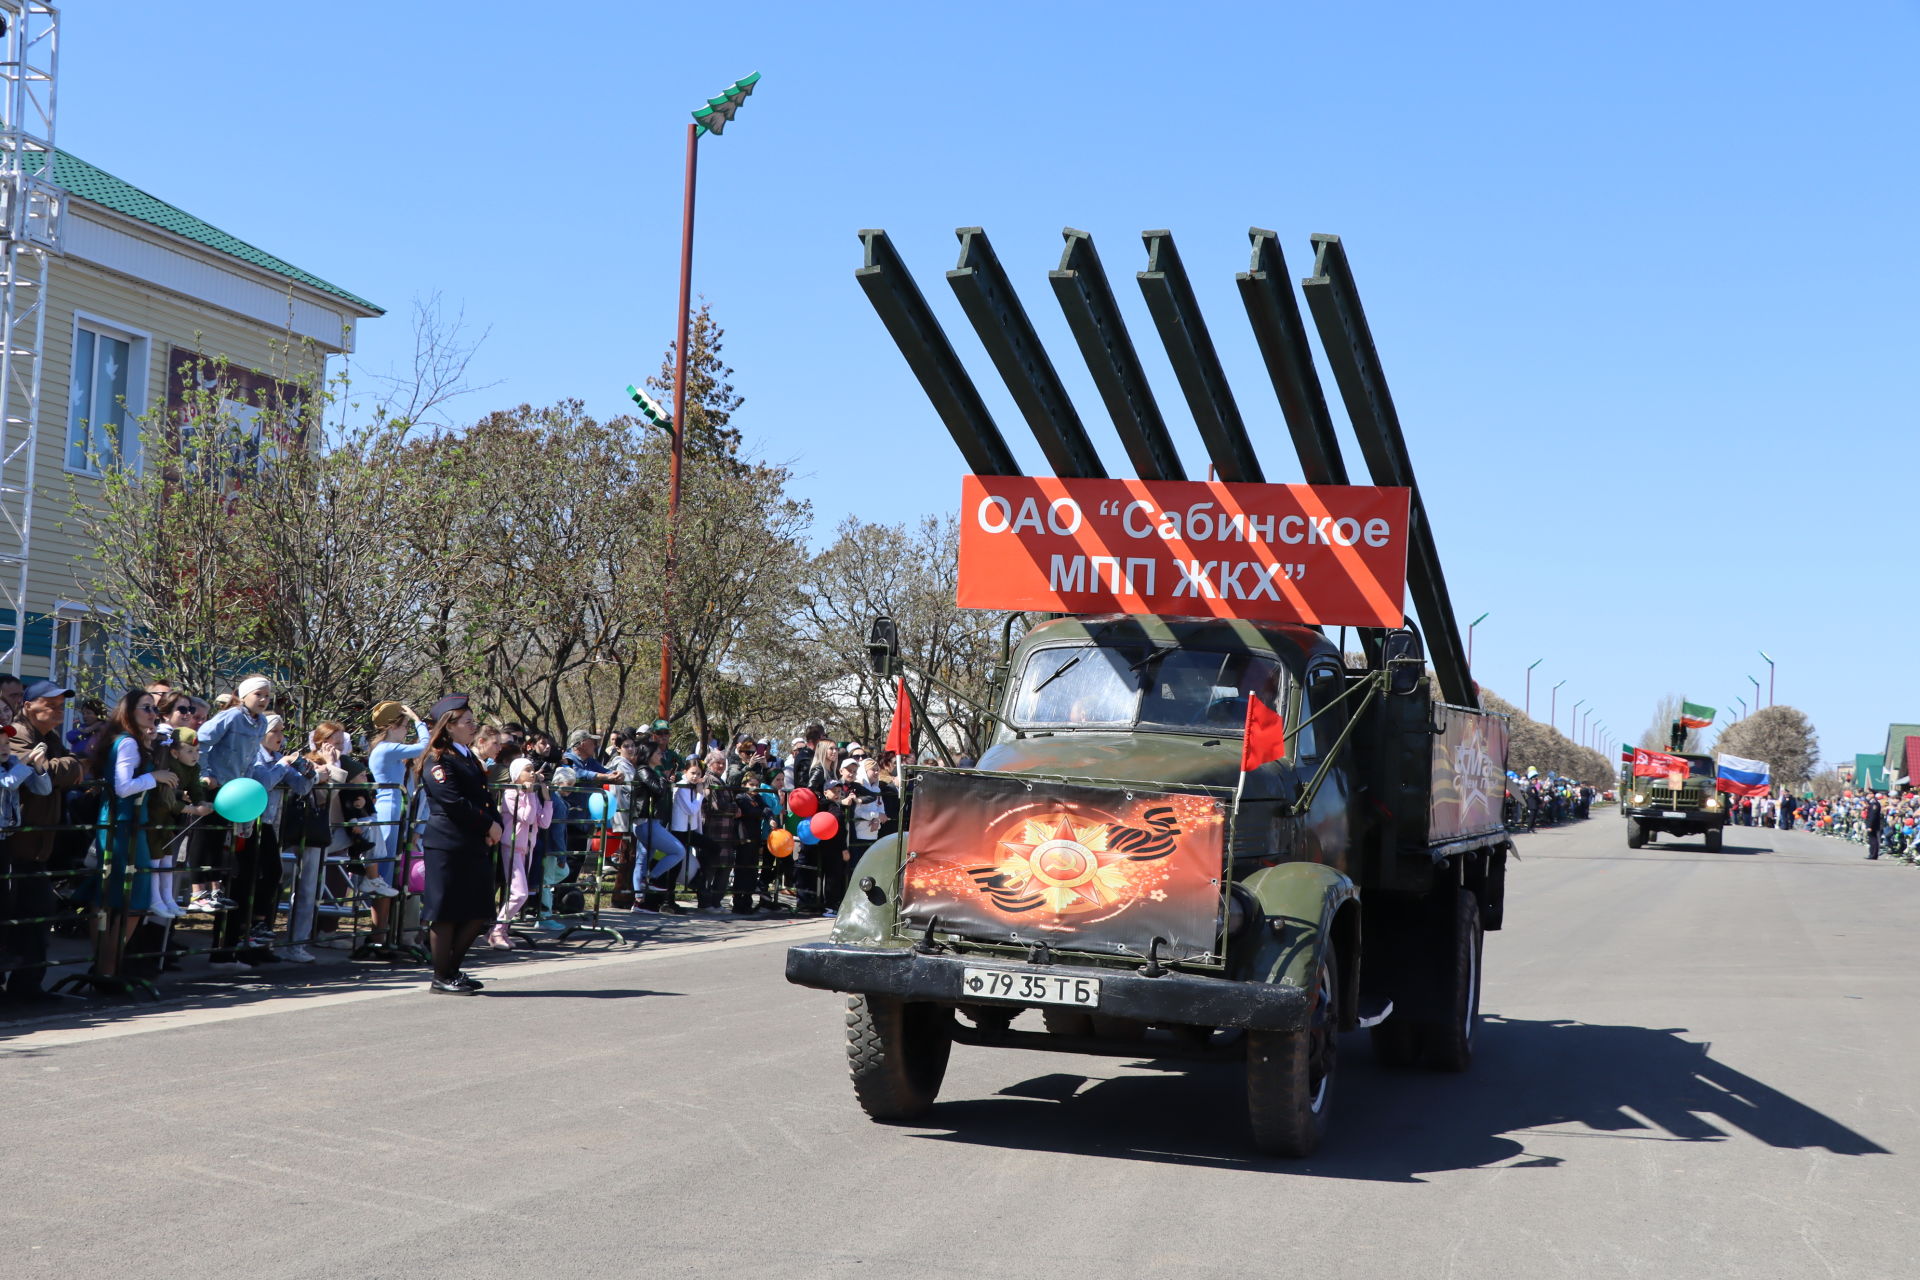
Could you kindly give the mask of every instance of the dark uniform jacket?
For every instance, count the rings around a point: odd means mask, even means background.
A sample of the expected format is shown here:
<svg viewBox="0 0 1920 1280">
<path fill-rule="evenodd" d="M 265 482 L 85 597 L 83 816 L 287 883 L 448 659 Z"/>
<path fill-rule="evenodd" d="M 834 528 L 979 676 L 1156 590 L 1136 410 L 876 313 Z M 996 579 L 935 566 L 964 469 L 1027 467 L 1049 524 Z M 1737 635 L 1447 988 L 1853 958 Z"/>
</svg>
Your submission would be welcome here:
<svg viewBox="0 0 1920 1280">
<path fill-rule="evenodd" d="M 436 760 L 428 756 L 423 773 L 423 789 L 431 809 L 421 837 L 423 847 L 450 850 L 484 845 L 489 828 L 502 820 L 478 759 L 452 746 Z"/>
</svg>

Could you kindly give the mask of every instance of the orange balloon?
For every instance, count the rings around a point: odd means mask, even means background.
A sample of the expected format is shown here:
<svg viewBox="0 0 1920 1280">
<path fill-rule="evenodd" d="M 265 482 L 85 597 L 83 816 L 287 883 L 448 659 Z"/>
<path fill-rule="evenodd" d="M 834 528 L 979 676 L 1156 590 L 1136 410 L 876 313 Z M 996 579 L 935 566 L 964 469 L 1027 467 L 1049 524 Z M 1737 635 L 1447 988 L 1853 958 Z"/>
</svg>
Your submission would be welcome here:
<svg viewBox="0 0 1920 1280">
<path fill-rule="evenodd" d="M 795 838 L 792 834 L 784 829 L 775 829 L 768 838 L 768 851 L 774 858 L 785 858 L 792 855 L 795 843 Z"/>
</svg>

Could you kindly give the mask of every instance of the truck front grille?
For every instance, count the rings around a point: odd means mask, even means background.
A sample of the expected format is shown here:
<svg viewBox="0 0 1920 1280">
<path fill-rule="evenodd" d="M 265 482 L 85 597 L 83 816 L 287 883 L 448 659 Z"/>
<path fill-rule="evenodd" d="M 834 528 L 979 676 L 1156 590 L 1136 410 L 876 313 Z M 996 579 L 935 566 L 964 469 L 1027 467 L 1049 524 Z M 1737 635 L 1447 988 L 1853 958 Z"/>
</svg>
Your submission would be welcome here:
<svg viewBox="0 0 1920 1280">
<path fill-rule="evenodd" d="M 1677 790 L 1669 787 L 1650 786 L 1647 791 L 1653 806 L 1677 809 L 1699 809 L 1702 804 L 1702 792 L 1683 789 Z"/>
</svg>

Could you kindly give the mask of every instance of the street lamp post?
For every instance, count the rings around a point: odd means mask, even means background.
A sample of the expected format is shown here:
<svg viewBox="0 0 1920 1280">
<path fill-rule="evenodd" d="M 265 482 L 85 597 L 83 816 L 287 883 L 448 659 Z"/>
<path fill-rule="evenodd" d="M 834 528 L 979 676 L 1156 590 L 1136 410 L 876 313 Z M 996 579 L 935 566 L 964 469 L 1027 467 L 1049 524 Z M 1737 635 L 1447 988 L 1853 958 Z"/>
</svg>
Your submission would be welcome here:
<svg viewBox="0 0 1920 1280">
<path fill-rule="evenodd" d="M 1775 701 L 1775 661 L 1764 651 L 1758 651 L 1769 667 L 1769 676 L 1767 696 L 1767 706 L 1773 706 Z"/>
<path fill-rule="evenodd" d="M 1748 678 L 1754 687 L 1755 693 L 1754 707 L 1756 711 L 1761 708 L 1760 693 L 1760 683 L 1757 679 L 1749 673 Z"/>
<path fill-rule="evenodd" d="M 1571 739 L 1577 739 L 1576 726 L 1582 707 L 1586 705 L 1586 699 L 1575 702 L 1570 710 L 1569 728 L 1567 736 Z"/>
<path fill-rule="evenodd" d="M 1544 659 L 1538 659 L 1526 668 L 1526 682 L 1523 712 L 1530 718 L 1530 695 L 1531 673 Z"/>
<path fill-rule="evenodd" d="M 1747 705 L 1744 699 L 1736 697 L 1736 701 L 1741 707 L 1741 718 L 1744 719 L 1747 713 Z"/>
<path fill-rule="evenodd" d="M 1467 663 L 1470 672 L 1472 664 L 1474 629 L 1490 615 L 1490 611 L 1483 613 L 1469 624 L 1468 628 Z"/>
<path fill-rule="evenodd" d="M 663 580 L 663 619 L 657 716 L 663 720 L 670 717 L 671 639 L 671 601 L 676 562 L 677 513 L 680 499 L 689 360 L 691 309 L 691 275 L 695 206 L 698 141 L 703 134 L 719 135 L 757 85 L 761 74 L 756 72 L 734 83 L 693 113 L 687 131 L 675 370 L 665 560 Z"/>
<path fill-rule="evenodd" d="M 1590 706 L 1582 713 L 1581 720 L 1580 733 L 1579 737 L 1582 745 L 1586 745 L 1588 736 L 1588 722 L 1592 714 L 1592 710 Z"/>
<path fill-rule="evenodd" d="M 1557 719 L 1557 690 L 1568 682 L 1566 678 L 1551 687 L 1550 696 L 1550 706 L 1549 725 L 1550 729 L 1555 728 Z"/>
</svg>

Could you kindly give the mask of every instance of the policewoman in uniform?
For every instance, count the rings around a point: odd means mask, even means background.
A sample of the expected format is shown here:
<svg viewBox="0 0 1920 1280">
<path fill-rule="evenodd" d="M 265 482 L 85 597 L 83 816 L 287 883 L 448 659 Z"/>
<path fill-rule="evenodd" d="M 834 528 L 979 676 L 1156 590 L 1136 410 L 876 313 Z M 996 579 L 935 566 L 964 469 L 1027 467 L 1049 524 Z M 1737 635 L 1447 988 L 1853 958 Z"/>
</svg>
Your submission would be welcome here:
<svg viewBox="0 0 1920 1280">
<path fill-rule="evenodd" d="M 427 749 L 416 761 L 420 788 L 430 809 L 420 837 L 425 884 L 420 913 L 430 921 L 429 936 L 434 976 L 430 990 L 442 994 L 475 995 L 483 986 L 460 970 L 471 944 L 492 925 L 495 912 L 495 854 L 502 832 L 499 810 L 486 782 L 484 767 L 470 749 L 478 728 L 466 695 L 448 695 L 434 704 L 428 716 L 431 723 Z"/>
</svg>

